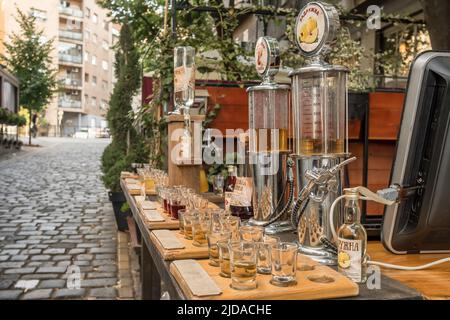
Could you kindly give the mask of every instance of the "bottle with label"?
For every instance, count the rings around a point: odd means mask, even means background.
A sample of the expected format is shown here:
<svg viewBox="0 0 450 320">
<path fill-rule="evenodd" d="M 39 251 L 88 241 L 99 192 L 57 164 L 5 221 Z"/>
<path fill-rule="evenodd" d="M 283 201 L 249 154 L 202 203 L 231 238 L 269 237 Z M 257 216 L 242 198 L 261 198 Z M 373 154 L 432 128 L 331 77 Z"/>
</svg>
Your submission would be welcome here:
<svg viewBox="0 0 450 320">
<path fill-rule="evenodd" d="M 236 182 L 237 177 L 236 176 L 236 172 L 235 167 L 230 165 L 229 167 L 228 165 L 228 175 L 225 187 L 225 209 L 228 211 L 230 208 L 230 203 L 233 193 Z"/>
<path fill-rule="evenodd" d="M 367 280 L 365 257 L 366 257 L 367 235 L 365 228 L 360 222 L 360 209 L 358 203 L 359 200 L 358 193 L 346 190 L 346 199 L 344 211 L 344 224 L 339 228 L 337 233 L 338 239 L 338 268 L 339 272 L 346 276 L 354 282 L 357 283 L 363 283 Z"/>
</svg>

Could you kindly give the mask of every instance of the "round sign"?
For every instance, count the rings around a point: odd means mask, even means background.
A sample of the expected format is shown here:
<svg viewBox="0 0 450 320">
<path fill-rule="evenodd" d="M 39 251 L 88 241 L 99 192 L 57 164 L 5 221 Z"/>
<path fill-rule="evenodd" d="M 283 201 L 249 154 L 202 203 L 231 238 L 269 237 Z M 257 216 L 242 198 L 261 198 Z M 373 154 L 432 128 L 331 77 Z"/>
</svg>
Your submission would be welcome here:
<svg viewBox="0 0 450 320">
<path fill-rule="evenodd" d="M 280 59 L 279 46 L 277 41 L 275 38 L 267 37 L 260 37 L 257 42 L 255 48 L 255 64 L 256 70 L 261 76 L 268 77 L 275 75 L 278 71 L 280 64 Z"/>
<path fill-rule="evenodd" d="M 335 38 L 336 31 L 339 27 L 339 17 L 336 9 L 332 6 L 324 3 L 316 2 L 312 2 L 303 7 L 297 18 L 295 30 L 296 40 L 297 44 L 303 55 L 307 56 L 311 56 L 319 54 L 328 49 L 330 44 Z"/>
<path fill-rule="evenodd" d="M 257 42 L 256 44 L 255 51 L 255 62 L 256 70 L 260 75 L 264 75 L 266 72 L 268 68 L 269 64 L 269 58 L 270 54 L 268 45 L 265 38 L 264 37 L 260 37 Z"/>
</svg>

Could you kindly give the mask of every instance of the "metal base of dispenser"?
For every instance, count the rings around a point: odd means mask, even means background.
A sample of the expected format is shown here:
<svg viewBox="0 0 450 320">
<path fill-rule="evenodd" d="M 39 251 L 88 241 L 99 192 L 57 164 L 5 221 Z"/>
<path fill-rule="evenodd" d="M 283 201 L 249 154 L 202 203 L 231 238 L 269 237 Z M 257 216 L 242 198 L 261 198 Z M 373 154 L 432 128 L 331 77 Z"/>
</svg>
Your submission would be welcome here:
<svg viewBox="0 0 450 320">
<path fill-rule="evenodd" d="M 302 245 L 298 242 L 298 248 L 299 246 L 298 252 L 319 263 L 324 265 L 333 266 L 337 265 L 337 255 L 332 252 L 328 251 L 325 247 L 310 247 Z"/>
<path fill-rule="evenodd" d="M 277 221 L 267 226 L 265 226 L 265 233 L 271 235 L 295 230 L 290 221 Z M 253 218 L 250 218 L 247 222 L 248 225 L 255 226 L 263 226 L 268 223 L 266 222 L 268 221 L 263 221 L 257 220 Z"/>
</svg>

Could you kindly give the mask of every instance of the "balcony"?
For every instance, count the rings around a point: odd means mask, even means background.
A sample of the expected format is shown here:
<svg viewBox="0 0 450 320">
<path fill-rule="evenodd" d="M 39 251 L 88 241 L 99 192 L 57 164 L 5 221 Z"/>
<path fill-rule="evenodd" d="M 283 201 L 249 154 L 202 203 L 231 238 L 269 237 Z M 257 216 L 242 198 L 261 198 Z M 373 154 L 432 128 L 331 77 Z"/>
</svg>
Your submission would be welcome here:
<svg viewBox="0 0 450 320">
<path fill-rule="evenodd" d="M 58 101 L 58 105 L 60 108 L 75 109 L 81 109 L 81 101 L 79 100 L 61 99 Z"/>
<path fill-rule="evenodd" d="M 72 63 L 77 64 L 82 64 L 82 56 L 80 52 L 80 55 L 75 55 L 63 53 L 60 52 L 58 56 L 59 56 L 59 61 L 64 62 Z"/>
<path fill-rule="evenodd" d="M 83 39 L 83 35 L 81 32 L 75 31 L 63 30 L 59 30 L 59 37 L 65 39 L 78 41 L 82 41 Z"/>
<path fill-rule="evenodd" d="M 58 80 L 59 84 L 64 87 L 73 89 L 82 87 L 82 83 L 81 79 L 73 77 L 62 77 L 58 78 Z"/>
<path fill-rule="evenodd" d="M 59 9 L 60 14 L 62 14 L 73 17 L 79 18 L 83 18 L 83 11 L 81 11 L 81 10 L 69 7 L 64 7 L 60 6 Z"/>
</svg>

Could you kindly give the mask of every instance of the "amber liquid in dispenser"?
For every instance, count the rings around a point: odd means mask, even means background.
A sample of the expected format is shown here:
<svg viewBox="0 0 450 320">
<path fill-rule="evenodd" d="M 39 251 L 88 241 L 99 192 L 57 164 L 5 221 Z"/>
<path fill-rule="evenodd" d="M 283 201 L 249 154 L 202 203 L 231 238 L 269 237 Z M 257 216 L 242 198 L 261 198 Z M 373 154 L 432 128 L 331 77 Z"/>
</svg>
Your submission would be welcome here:
<svg viewBox="0 0 450 320">
<path fill-rule="evenodd" d="M 329 141 L 326 149 L 322 139 L 302 139 L 299 143 L 298 150 L 300 150 L 300 153 L 304 155 L 312 155 L 335 154 L 340 154 L 344 153 L 344 139 L 331 140 L 327 140 Z"/>
<path fill-rule="evenodd" d="M 258 152 L 281 151 L 285 151 L 289 150 L 288 147 L 288 129 L 265 129 L 259 128 L 255 130 L 255 135 L 254 140 L 255 146 Z M 272 135 L 274 135 L 274 139 L 276 139 L 276 135 L 278 135 L 278 139 L 274 141 L 278 141 L 278 146 L 272 140 Z"/>
</svg>

